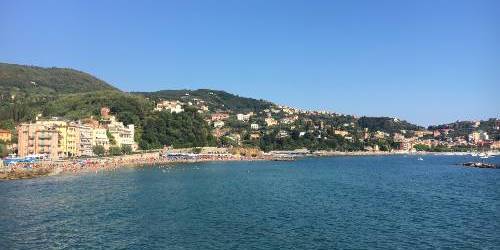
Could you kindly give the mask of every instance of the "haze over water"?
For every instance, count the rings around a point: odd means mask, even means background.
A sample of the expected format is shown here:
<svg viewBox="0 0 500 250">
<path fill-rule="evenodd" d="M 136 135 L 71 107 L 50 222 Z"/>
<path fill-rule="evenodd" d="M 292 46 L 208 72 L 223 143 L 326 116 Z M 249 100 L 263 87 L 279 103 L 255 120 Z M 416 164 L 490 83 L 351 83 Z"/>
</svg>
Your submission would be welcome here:
<svg viewBox="0 0 500 250">
<path fill-rule="evenodd" d="M 499 216 L 500 198 L 500 171 L 495 169 L 482 169 L 468 168 L 454 165 L 471 159 L 463 156 L 424 156 L 424 161 L 418 161 L 416 156 L 387 156 L 383 157 L 358 157 L 308 158 L 293 162 L 247 162 L 186 164 L 168 168 L 155 167 L 122 169 L 112 172 L 92 173 L 73 176 L 57 176 L 26 180 L 0 182 L 0 249 L 258 249 L 368 249 L 422 248 L 497 249 L 500 245 L 500 220 Z M 498 164 L 499 158 L 490 159 Z"/>
</svg>

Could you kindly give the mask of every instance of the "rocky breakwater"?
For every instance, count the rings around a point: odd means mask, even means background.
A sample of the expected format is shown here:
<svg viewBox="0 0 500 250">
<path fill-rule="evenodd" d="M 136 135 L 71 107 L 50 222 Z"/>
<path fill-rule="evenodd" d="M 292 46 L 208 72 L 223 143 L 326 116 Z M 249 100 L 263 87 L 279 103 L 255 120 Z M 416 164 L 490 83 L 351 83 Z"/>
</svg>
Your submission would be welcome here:
<svg viewBox="0 0 500 250">
<path fill-rule="evenodd" d="M 489 168 L 496 169 L 500 167 L 496 165 L 496 164 L 480 162 L 467 162 L 462 164 L 463 166 L 479 168 Z"/>
</svg>

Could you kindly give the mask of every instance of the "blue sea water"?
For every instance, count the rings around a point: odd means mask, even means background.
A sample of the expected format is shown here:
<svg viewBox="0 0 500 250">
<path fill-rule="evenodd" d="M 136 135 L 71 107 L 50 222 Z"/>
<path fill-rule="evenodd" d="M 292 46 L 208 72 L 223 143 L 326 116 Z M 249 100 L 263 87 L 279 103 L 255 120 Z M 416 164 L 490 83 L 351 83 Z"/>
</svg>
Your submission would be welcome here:
<svg viewBox="0 0 500 250">
<path fill-rule="evenodd" d="M 500 249 L 500 170 L 470 168 L 454 165 L 472 159 L 464 156 L 424 156 L 424 161 L 418 161 L 416 156 L 369 156 L 363 157 L 308 158 L 292 162 L 224 162 L 182 164 L 171 167 L 124 168 L 117 171 L 46 177 L 34 179 L 0 182 L 0 249 L 435 249 Z M 499 164 L 499 156 L 490 160 Z"/>
</svg>

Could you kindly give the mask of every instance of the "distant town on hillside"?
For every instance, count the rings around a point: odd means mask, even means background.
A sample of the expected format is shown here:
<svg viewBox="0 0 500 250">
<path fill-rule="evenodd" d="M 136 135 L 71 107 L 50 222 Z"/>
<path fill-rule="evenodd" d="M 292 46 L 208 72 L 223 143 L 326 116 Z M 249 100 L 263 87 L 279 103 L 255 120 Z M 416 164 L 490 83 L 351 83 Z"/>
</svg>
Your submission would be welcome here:
<svg viewBox="0 0 500 250">
<path fill-rule="evenodd" d="M 13 153 L 22 156 L 42 154 L 50 158 L 58 158 L 128 154 L 138 151 L 166 148 L 184 148 L 216 147 L 223 148 L 252 148 L 264 151 L 306 149 L 310 151 L 365 151 L 369 152 L 386 151 L 432 151 L 437 152 L 491 150 L 500 149 L 500 120 L 496 118 L 480 121 L 459 121 L 425 128 L 394 117 L 362 117 L 326 111 L 312 111 L 276 104 L 268 101 L 242 97 L 222 91 L 206 89 L 192 90 L 165 90 L 154 92 L 142 92 L 126 93 L 86 73 L 70 69 L 36 67 L 1 63 L 0 68 L 0 153 L 2 157 Z"/>
</svg>

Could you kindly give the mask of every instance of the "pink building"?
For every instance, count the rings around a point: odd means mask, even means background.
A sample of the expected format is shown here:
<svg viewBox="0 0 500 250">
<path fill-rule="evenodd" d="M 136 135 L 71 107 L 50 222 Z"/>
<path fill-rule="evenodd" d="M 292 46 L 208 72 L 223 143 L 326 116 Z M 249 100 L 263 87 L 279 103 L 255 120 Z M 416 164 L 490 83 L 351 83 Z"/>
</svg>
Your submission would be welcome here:
<svg viewBox="0 0 500 250">
<path fill-rule="evenodd" d="M 53 128 L 40 124 L 22 124 L 17 127 L 18 135 L 18 155 L 22 157 L 29 155 L 38 154 L 46 154 L 49 158 L 53 159 L 58 158 L 59 154 L 58 139 L 59 141 L 59 134 L 57 130 Z"/>
</svg>

